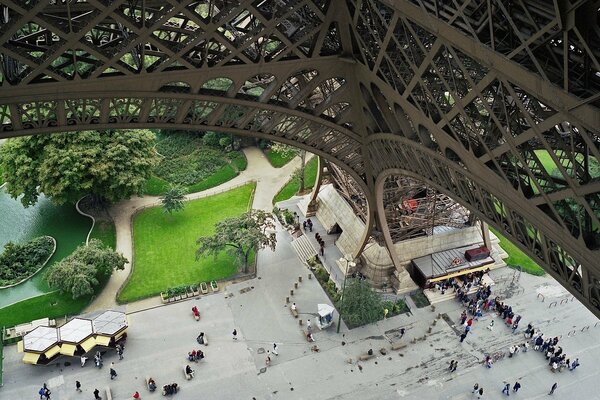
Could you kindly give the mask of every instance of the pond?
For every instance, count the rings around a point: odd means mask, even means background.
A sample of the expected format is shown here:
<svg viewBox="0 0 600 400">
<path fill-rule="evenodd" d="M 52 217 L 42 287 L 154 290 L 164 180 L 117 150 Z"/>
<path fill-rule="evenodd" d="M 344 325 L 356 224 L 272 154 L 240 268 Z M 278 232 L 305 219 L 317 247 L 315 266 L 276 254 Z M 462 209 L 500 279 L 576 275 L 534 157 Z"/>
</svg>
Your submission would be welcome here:
<svg viewBox="0 0 600 400">
<path fill-rule="evenodd" d="M 79 244 L 84 243 L 87 234 L 91 226 L 91 220 L 77 213 L 73 205 L 55 206 L 46 196 L 41 196 L 36 204 L 28 208 L 24 208 L 19 200 L 12 199 L 4 190 L 0 188 L 0 251 L 3 251 L 4 245 L 10 241 L 17 242 L 23 242 L 42 235 L 48 235 L 54 237 L 57 242 L 57 250 L 45 268 L 31 279 L 15 287 L 0 290 L 0 307 L 34 296 L 50 291 L 44 278 L 49 266 L 69 255 Z"/>
</svg>

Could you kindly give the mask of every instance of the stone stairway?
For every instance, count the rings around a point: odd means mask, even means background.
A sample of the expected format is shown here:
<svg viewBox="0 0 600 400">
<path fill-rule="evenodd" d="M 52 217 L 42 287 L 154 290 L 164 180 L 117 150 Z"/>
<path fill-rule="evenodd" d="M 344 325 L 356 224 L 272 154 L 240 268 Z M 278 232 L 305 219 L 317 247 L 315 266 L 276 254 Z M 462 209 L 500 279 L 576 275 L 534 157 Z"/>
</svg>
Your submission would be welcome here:
<svg viewBox="0 0 600 400">
<path fill-rule="evenodd" d="M 307 265 L 307 260 L 317 255 L 316 251 L 313 247 L 306 235 L 302 235 L 296 239 L 291 242 L 291 244 L 298 256 L 305 265 Z"/>
<path fill-rule="evenodd" d="M 441 293 L 431 289 L 426 289 L 422 291 L 432 305 L 434 304 L 453 299 L 455 299 L 455 291 L 452 289 L 448 290 L 442 295 Z M 494 285 L 494 281 L 487 275 L 484 275 L 483 282 L 490 286 Z M 478 288 L 477 286 L 472 286 L 468 292 L 469 295 L 476 293 Z M 494 297 L 493 290 L 492 288 L 492 297 Z"/>
</svg>

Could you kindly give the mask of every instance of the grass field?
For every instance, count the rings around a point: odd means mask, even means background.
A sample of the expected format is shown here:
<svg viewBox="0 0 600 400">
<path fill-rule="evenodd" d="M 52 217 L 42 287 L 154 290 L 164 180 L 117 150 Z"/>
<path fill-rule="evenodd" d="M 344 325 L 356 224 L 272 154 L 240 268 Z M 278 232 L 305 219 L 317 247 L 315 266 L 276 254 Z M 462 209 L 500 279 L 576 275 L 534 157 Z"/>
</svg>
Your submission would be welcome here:
<svg viewBox="0 0 600 400">
<path fill-rule="evenodd" d="M 521 265 L 523 271 L 533 275 L 540 276 L 545 274 L 545 271 L 536 263 L 516 246 L 506 238 L 500 234 L 497 230 L 490 228 L 490 229 L 498 238 L 500 242 L 500 246 L 509 254 L 509 258 L 504 261 L 511 267 L 516 268 Z"/>
<path fill-rule="evenodd" d="M 268 148 L 265 152 L 268 160 L 274 168 L 280 168 L 288 163 L 297 155 L 292 152 L 289 152 L 284 154 Z"/>
<path fill-rule="evenodd" d="M 198 237 L 211 235 L 214 231 L 214 224 L 226 218 L 236 216 L 248 210 L 250 206 L 255 184 L 250 184 L 233 190 L 212 196 L 187 202 L 183 211 L 170 215 L 164 213 L 161 207 L 150 208 L 139 213 L 133 221 L 134 241 L 134 268 L 130 279 L 118 298 L 118 302 L 128 302 L 158 294 L 169 287 L 221 279 L 234 275 L 238 270 L 238 262 L 232 257 L 224 253 L 215 258 L 211 256 L 195 261 L 196 241 Z"/>
<path fill-rule="evenodd" d="M 66 315 L 75 315 L 80 313 L 91 300 L 91 296 L 87 296 L 73 300 L 70 294 L 55 292 L 51 292 L 43 295 L 24 300 L 0 309 L 0 320 L 5 327 L 9 327 L 37 319 L 47 317 L 51 319 L 62 317 Z"/>
<path fill-rule="evenodd" d="M 290 198 L 298 193 L 300 186 L 298 179 L 293 178 L 277 193 L 273 200 L 273 204 Z M 305 188 L 308 189 L 312 188 L 314 186 L 316 179 L 318 163 L 317 156 L 311 158 L 306 165 L 304 173 L 305 179 Z"/>
</svg>

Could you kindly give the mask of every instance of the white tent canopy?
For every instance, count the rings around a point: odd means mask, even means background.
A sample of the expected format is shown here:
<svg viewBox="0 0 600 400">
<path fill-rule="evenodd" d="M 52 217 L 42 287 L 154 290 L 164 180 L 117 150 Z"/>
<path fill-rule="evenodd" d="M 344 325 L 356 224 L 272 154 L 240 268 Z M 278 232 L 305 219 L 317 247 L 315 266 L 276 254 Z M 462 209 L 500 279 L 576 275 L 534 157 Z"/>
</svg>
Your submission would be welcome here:
<svg viewBox="0 0 600 400">
<path fill-rule="evenodd" d="M 318 314 L 322 317 L 324 317 L 331 314 L 335 311 L 334 307 L 331 306 L 327 304 L 318 304 Z"/>
</svg>

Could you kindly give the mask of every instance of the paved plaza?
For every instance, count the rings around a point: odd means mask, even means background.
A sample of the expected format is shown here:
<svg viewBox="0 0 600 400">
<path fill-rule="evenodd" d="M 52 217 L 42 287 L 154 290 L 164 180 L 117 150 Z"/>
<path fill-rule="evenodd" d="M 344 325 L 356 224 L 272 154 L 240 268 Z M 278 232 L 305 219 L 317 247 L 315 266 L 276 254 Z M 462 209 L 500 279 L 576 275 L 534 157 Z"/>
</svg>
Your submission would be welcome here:
<svg viewBox="0 0 600 400">
<path fill-rule="evenodd" d="M 1 400 L 36 399 L 39 387 L 45 382 L 52 389 L 52 400 L 93 399 L 92 390 L 110 387 L 114 399 L 130 399 L 135 391 L 139 391 L 143 399 L 162 398 L 160 392 L 148 393 L 143 381 L 151 375 L 159 385 L 176 382 L 183 388 L 174 398 L 183 400 L 202 399 L 442 399 L 472 399 L 471 389 L 475 381 L 485 389 L 485 399 L 500 399 L 504 380 L 512 384 L 518 379 L 523 387 L 515 396 L 524 399 L 545 398 L 553 382 L 559 383 L 554 398 L 600 399 L 600 372 L 594 361 L 600 357 L 599 327 L 596 318 L 550 278 L 522 274 L 517 278 L 512 269 L 493 270 L 491 275 L 497 283 L 493 293 L 505 296 L 517 314 L 523 315 L 520 331 L 530 322 L 550 336 L 561 335 L 560 344 L 571 360 L 579 357 L 582 366 L 575 370 L 552 374 L 542 353 L 531 351 L 500 360 L 489 370 L 481 364 L 485 353 L 507 348 L 510 344 L 523 342 L 522 332 L 514 334 L 497 319 L 493 333 L 485 328 L 492 317 L 488 314 L 478 321 L 464 343 L 459 343 L 457 333 L 460 329 L 452 326 L 462 311 L 456 300 L 438 304 L 433 312 L 429 306 L 418 310 L 410 300 L 411 313 L 349 331 L 343 325 L 340 334 L 335 334 L 335 327 L 314 333 L 320 352 L 312 352 L 296 319 L 292 317 L 284 300 L 300 275 L 304 278 L 291 300 L 297 303 L 303 321 L 315 317 L 317 304 L 330 302 L 315 279 L 307 280 L 308 271 L 291 248 L 289 234 L 279 231 L 277 252 L 261 251 L 258 257 L 258 273 L 255 279 L 231 285 L 219 293 L 176 304 L 154 308 L 129 314 L 130 327 L 123 361 L 111 351 L 106 354 L 104 367 L 99 371 L 90 361 L 82 368 L 77 358 L 60 358 L 58 363 L 45 367 L 24 365 L 14 345 L 5 349 L 5 385 L 0 390 Z M 199 347 L 194 338 L 203 330 L 209 339 L 209 346 L 202 347 L 207 359 L 193 365 L 197 376 L 189 382 L 183 378 L 187 352 Z M 390 340 L 396 338 L 399 327 L 407 330 L 402 339 L 408 346 L 398 351 L 390 351 Z M 279 356 L 272 356 L 272 364 L 265 369 L 265 350 L 271 348 L 273 342 L 278 343 Z M 424 336 L 437 314 L 448 315 L 439 319 L 426 339 L 413 344 L 411 338 Z M 377 358 L 357 363 L 357 358 L 371 348 L 375 350 Z M 191 308 L 195 304 L 202 314 L 199 323 L 192 318 Z M 108 365 L 114 361 L 118 377 L 111 382 Z M 451 374 L 448 370 L 450 360 L 458 360 L 458 370 Z M 75 379 L 82 383 L 83 393 L 75 392 Z M 238 330 L 238 340 L 234 341 L 231 334 L 234 328 Z M 389 351 L 385 356 L 378 353 L 381 347 Z"/>
</svg>

